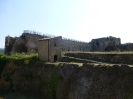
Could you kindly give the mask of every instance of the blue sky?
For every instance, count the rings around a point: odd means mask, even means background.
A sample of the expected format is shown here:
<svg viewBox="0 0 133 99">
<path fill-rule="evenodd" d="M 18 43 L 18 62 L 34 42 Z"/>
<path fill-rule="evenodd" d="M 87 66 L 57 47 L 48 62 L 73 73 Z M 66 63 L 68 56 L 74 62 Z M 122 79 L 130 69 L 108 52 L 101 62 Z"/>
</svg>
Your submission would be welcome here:
<svg viewBox="0 0 133 99">
<path fill-rule="evenodd" d="M 133 32 L 133 0 L 0 0 L 0 35 L 0 48 L 4 48 L 5 42 L 5 36 L 9 35 L 13 37 L 15 36 L 19 36 L 22 34 L 23 30 L 34 30 L 39 32 L 46 33 L 54 35 L 61 36 L 88 42 L 92 40 L 90 39 L 97 38 L 111 36 L 113 36 L 121 38 L 121 43 L 133 42 L 132 36 L 131 36 Z"/>
</svg>

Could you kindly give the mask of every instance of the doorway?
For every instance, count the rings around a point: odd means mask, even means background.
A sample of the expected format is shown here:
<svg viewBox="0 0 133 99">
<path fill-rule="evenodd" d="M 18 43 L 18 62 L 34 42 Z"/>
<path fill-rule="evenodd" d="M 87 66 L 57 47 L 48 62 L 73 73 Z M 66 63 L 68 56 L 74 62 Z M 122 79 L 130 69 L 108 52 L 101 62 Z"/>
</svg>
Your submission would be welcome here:
<svg viewBox="0 0 133 99">
<path fill-rule="evenodd" d="M 57 55 L 54 55 L 54 62 L 56 62 L 58 58 L 57 59 Z"/>
</svg>

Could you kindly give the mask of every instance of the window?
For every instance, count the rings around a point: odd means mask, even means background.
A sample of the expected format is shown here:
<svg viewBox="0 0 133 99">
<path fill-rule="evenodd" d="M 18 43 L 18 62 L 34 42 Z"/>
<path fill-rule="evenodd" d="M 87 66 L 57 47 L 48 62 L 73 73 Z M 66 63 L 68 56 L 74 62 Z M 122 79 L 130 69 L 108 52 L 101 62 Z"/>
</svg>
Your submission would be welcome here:
<svg viewBox="0 0 133 99">
<path fill-rule="evenodd" d="M 58 58 L 57 59 L 57 55 L 54 55 L 54 62 L 56 62 Z"/>
<path fill-rule="evenodd" d="M 54 43 L 54 47 L 56 47 L 56 43 Z"/>
</svg>

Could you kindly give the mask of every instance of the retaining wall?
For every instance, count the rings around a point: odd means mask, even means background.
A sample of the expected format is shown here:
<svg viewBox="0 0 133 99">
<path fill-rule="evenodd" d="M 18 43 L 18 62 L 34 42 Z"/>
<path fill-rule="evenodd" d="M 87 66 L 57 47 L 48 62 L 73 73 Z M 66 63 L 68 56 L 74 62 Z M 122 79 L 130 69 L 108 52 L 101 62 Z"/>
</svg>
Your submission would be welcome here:
<svg viewBox="0 0 133 99">
<path fill-rule="evenodd" d="M 127 53 L 122 54 L 120 53 L 121 54 L 117 53 L 99 53 L 95 52 L 91 53 L 92 52 L 88 53 L 81 53 L 83 52 L 79 53 L 81 52 L 77 53 L 71 52 L 73 53 L 66 53 L 63 55 L 67 56 L 79 58 L 84 59 L 92 60 L 104 62 L 112 63 L 116 63 L 120 64 L 118 63 L 129 64 L 133 64 L 133 53 L 127 54 L 129 53 L 125 54 Z"/>
</svg>

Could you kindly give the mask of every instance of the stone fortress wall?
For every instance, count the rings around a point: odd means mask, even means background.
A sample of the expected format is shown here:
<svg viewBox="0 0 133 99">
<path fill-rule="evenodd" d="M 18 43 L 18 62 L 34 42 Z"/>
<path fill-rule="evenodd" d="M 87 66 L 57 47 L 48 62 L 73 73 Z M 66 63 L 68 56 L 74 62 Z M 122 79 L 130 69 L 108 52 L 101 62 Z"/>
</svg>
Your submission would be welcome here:
<svg viewBox="0 0 133 99">
<path fill-rule="evenodd" d="M 67 38 L 63 37 L 62 38 L 62 51 L 89 51 L 90 49 L 89 43 L 87 42 L 85 42 L 77 40 Z M 46 37 L 53 38 L 57 36 L 55 36 L 50 34 L 46 34 L 45 32 L 45 34 L 40 32 L 25 30 L 24 31 L 23 33 L 37 34 L 43 36 L 44 38 Z"/>
<path fill-rule="evenodd" d="M 109 37 L 105 37 L 96 39 L 92 39 L 91 44 L 91 51 L 111 51 L 116 50 L 116 46 L 121 45 L 121 39 L 119 38 L 114 37 L 110 36 Z"/>
<path fill-rule="evenodd" d="M 121 44 L 116 46 L 116 50 L 121 51 L 133 51 L 133 43 L 124 43 L 126 44 Z"/>
<path fill-rule="evenodd" d="M 66 38 L 62 37 L 62 43 L 61 41 L 62 45 L 61 47 L 62 51 L 89 51 L 90 49 L 90 44 L 87 42 L 85 42 L 77 40 Z M 58 37 L 50 34 L 46 34 L 45 32 L 45 34 L 40 32 L 25 30 L 23 31 L 23 35 L 28 35 L 24 33 L 31 33 L 29 34 L 31 37 L 32 33 L 34 36 L 31 38 L 35 38 L 36 36 L 34 35 L 38 35 L 42 37 L 43 38 L 47 38 L 47 37 L 51 38 Z M 35 42 L 36 41 L 35 46 L 36 45 L 39 45 L 37 44 L 38 40 L 38 38 L 37 36 L 37 40 L 35 40 L 35 39 L 31 41 L 32 40 L 28 40 L 31 42 Z M 30 44 L 29 45 L 30 47 Z"/>
<path fill-rule="evenodd" d="M 62 51 L 90 51 L 90 44 L 86 42 L 79 41 L 65 38 L 63 38 L 62 41 Z"/>
<path fill-rule="evenodd" d="M 44 33 L 46 34 L 44 34 L 40 32 L 32 31 L 28 30 L 24 30 L 21 36 L 19 37 L 11 37 L 9 36 L 5 37 L 5 52 L 3 53 L 8 54 L 14 53 L 18 52 L 16 53 L 29 52 L 38 52 L 38 41 L 39 39 L 48 38 L 52 38 L 56 37 L 56 36 L 48 34 Z M 61 50 L 64 51 L 90 51 L 90 47 L 89 43 L 81 41 L 65 38 L 62 37 L 62 41 L 61 44 L 62 42 Z"/>
<path fill-rule="evenodd" d="M 128 44 L 121 44 L 121 40 L 122 39 L 110 36 L 108 37 L 99 38 L 95 39 L 92 39 L 91 42 L 86 42 L 70 39 L 62 37 L 62 42 L 61 50 L 64 51 L 133 51 L 133 45 L 132 43 Z M 48 38 L 53 38 L 57 36 L 51 35 L 46 33 L 44 34 L 40 32 L 32 31 L 28 30 L 24 30 L 21 36 L 19 37 L 13 37 L 7 36 L 5 39 L 5 54 L 17 53 L 28 52 L 38 52 L 38 41 L 39 39 Z"/>
<path fill-rule="evenodd" d="M 61 46 L 62 38 L 60 35 L 59 37 L 49 38 L 47 38 L 39 39 L 38 46 L 38 55 L 40 59 L 46 61 L 51 62 L 55 62 L 59 60 L 60 60 L 61 56 Z"/>
</svg>

